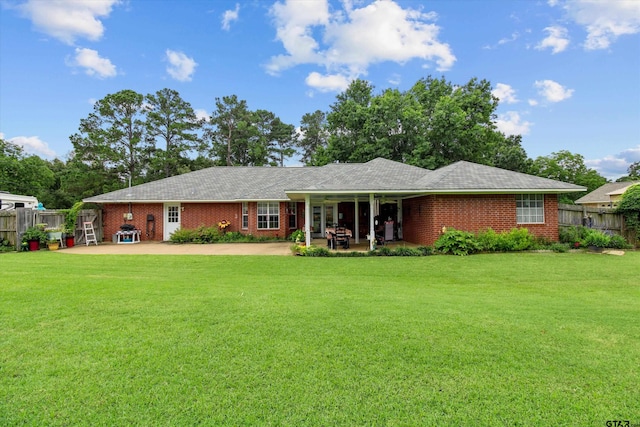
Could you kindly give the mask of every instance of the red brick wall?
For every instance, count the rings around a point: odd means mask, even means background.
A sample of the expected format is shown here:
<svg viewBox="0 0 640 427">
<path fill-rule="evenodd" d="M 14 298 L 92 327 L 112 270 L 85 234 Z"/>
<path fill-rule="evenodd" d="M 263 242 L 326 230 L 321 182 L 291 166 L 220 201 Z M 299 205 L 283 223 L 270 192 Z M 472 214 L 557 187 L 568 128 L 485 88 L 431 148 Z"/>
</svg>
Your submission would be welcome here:
<svg viewBox="0 0 640 427">
<path fill-rule="evenodd" d="M 181 228 L 196 228 L 202 226 L 208 227 L 215 226 L 222 220 L 230 221 L 231 225 L 226 230 L 231 231 L 238 231 L 244 234 L 252 234 L 256 236 L 285 237 L 295 230 L 288 230 L 288 218 L 286 214 L 286 203 L 280 203 L 280 228 L 276 230 L 257 230 L 257 202 L 249 202 L 249 229 L 242 229 L 242 203 L 181 203 Z M 134 219 L 126 222 L 122 216 L 130 211 L 128 204 L 105 204 L 103 208 L 104 233 L 105 239 L 110 240 L 112 235 L 120 230 L 120 226 L 125 223 L 133 224 L 136 228 L 142 230 L 141 240 L 148 240 L 163 241 L 163 218 L 164 204 L 131 204 L 131 211 Z M 155 218 L 155 237 L 151 232 L 147 233 L 147 214 L 153 214 Z M 298 223 L 300 229 L 304 224 L 304 203 L 298 205 Z"/>
<path fill-rule="evenodd" d="M 131 224 L 142 231 L 141 236 L 141 240 L 156 240 L 161 241 L 163 233 L 163 204 L 131 204 L 131 212 L 134 218 L 130 221 L 124 220 L 123 215 L 129 212 L 129 208 L 128 204 L 110 204 L 103 206 L 104 239 L 110 242 L 113 234 L 120 230 L 120 226 L 126 223 Z M 155 223 L 155 235 L 154 237 L 150 222 L 148 233 L 147 230 L 147 217 L 148 213 L 154 215 Z"/>
<path fill-rule="evenodd" d="M 514 195 L 431 195 L 403 201 L 403 238 L 409 242 L 431 246 L 442 232 L 443 227 L 453 228 L 466 231 L 477 232 L 490 228 L 497 232 L 507 231 L 517 227 L 527 228 L 531 233 L 554 241 L 558 241 L 558 204 L 556 195 L 545 195 L 545 222 L 541 224 L 516 224 L 516 204 Z"/>
</svg>

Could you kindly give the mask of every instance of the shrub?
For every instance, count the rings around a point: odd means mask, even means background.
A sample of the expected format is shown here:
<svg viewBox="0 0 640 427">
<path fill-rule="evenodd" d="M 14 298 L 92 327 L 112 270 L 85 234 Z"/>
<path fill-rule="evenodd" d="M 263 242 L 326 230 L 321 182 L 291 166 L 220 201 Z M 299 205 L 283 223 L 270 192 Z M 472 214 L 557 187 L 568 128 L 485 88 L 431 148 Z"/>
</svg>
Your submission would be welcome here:
<svg viewBox="0 0 640 427">
<path fill-rule="evenodd" d="M 556 242 L 549 245 L 549 249 L 553 251 L 554 252 L 563 253 L 567 252 L 570 248 L 569 244 Z"/>
<path fill-rule="evenodd" d="M 616 249 L 629 249 L 633 247 L 633 246 L 628 243 L 622 236 L 618 235 L 613 235 L 610 239 L 609 245 L 608 247 Z"/>
<path fill-rule="evenodd" d="M 503 250 L 508 251 L 521 251 L 528 250 L 532 249 L 536 247 L 536 240 L 534 236 L 529 233 L 528 229 L 524 228 L 513 228 L 510 232 L 505 234 L 504 246 Z"/>
<path fill-rule="evenodd" d="M 404 246 L 400 246 L 394 249 L 393 252 L 392 256 L 422 256 L 422 252 L 416 248 L 413 248 Z"/>
<path fill-rule="evenodd" d="M 434 245 L 435 249 L 444 254 L 450 254 L 463 256 L 477 252 L 480 248 L 473 233 L 453 229 L 449 229 L 442 235 L 438 238 Z"/>
<path fill-rule="evenodd" d="M 331 257 L 335 254 L 328 249 L 324 247 L 318 246 L 306 246 L 301 248 L 300 246 L 301 250 L 300 254 L 304 256 L 313 257 Z"/>
<path fill-rule="evenodd" d="M 588 246 L 593 246 L 601 248 L 605 248 L 609 246 L 611 239 L 609 236 L 597 230 L 590 230 L 583 242 L 583 245 Z"/>
<path fill-rule="evenodd" d="M 298 241 L 299 242 L 304 242 L 305 240 L 305 234 L 303 230 L 296 230 L 289 236 L 289 240 L 294 242 Z"/>
<path fill-rule="evenodd" d="M 423 256 L 428 256 L 433 254 L 434 253 L 434 249 L 432 247 L 428 246 L 420 246 L 416 248 L 421 254 Z"/>
<path fill-rule="evenodd" d="M 586 227 L 582 226 L 572 226 L 570 227 L 561 227 L 559 231 L 559 239 L 561 243 L 567 243 L 575 247 L 576 242 L 581 244 L 588 234 L 590 229 Z"/>
</svg>

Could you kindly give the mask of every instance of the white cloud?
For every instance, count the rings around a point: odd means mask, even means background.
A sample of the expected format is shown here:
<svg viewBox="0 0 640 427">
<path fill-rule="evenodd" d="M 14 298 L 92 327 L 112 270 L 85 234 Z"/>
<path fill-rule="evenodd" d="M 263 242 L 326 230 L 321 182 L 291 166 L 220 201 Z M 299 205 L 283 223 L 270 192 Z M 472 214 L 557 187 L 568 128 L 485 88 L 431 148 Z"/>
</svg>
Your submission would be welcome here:
<svg viewBox="0 0 640 427">
<path fill-rule="evenodd" d="M 517 103 L 518 101 L 515 94 L 515 90 L 509 85 L 501 83 L 498 83 L 492 91 L 492 95 L 498 98 L 502 102 L 509 104 Z"/>
<path fill-rule="evenodd" d="M 529 132 L 532 125 L 532 122 L 522 121 L 519 113 L 515 111 L 509 111 L 505 113 L 498 115 L 496 122 L 496 126 L 498 130 L 508 136 L 511 135 L 527 135 Z"/>
<path fill-rule="evenodd" d="M 603 176 L 611 180 L 627 175 L 629 166 L 635 162 L 640 161 L 640 144 L 638 146 L 624 150 L 616 155 L 610 155 L 600 159 L 585 160 L 585 165 L 594 169 Z"/>
<path fill-rule="evenodd" d="M 569 44 L 569 40 L 567 36 L 568 32 L 566 28 L 558 26 L 552 26 L 544 29 L 549 35 L 541 41 L 535 48 L 538 50 L 543 50 L 547 48 L 551 48 L 553 54 L 559 53 L 565 50 Z"/>
<path fill-rule="evenodd" d="M 223 13 L 222 18 L 222 27 L 224 30 L 229 31 L 230 29 L 231 22 L 237 21 L 239 16 L 239 11 L 240 7 L 238 3 L 236 3 L 235 8 L 234 10 L 227 10 Z"/>
<path fill-rule="evenodd" d="M 549 102 L 559 102 L 567 99 L 571 97 L 574 91 L 573 89 L 568 89 L 556 82 L 551 80 L 544 80 L 542 81 L 535 81 L 535 87 L 538 88 L 538 93 L 542 96 Z"/>
<path fill-rule="evenodd" d="M 167 49 L 166 52 L 166 58 L 170 65 L 167 68 L 167 72 L 170 76 L 179 81 L 191 81 L 195 69 L 198 64 L 192 58 L 188 57 L 183 53 Z"/>
<path fill-rule="evenodd" d="M 320 91 L 320 92 L 343 91 L 346 89 L 351 81 L 352 80 L 340 74 L 326 75 L 322 75 L 316 72 L 311 72 L 305 80 L 307 85 Z"/>
<path fill-rule="evenodd" d="M 274 4 L 271 10 L 277 30 L 276 39 L 282 42 L 286 54 L 272 57 L 266 68 L 272 75 L 299 64 L 310 64 L 323 67 L 328 75 L 323 80 L 341 75 L 343 80 L 349 80 L 366 74 L 371 64 L 389 61 L 401 64 L 414 59 L 421 59 L 430 64 L 434 63 L 439 71 L 449 70 L 456 60 L 448 45 L 438 40 L 439 27 L 433 23 L 437 15 L 408 8 L 404 9 L 392 0 L 376 0 L 363 7 L 356 7 L 360 2 L 346 1 L 342 3 L 343 9 L 331 13 L 327 0 L 311 1 L 285 0 Z M 320 75 L 317 71 L 307 77 L 307 81 L 318 82 Z M 342 87 L 341 84 L 325 84 L 321 87 Z"/>
<path fill-rule="evenodd" d="M 538 101 L 534 99 L 530 99 L 527 101 L 530 106 L 536 106 L 538 105 Z"/>
<path fill-rule="evenodd" d="M 56 153 L 50 149 L 47 143 L 43 141 L 37 136 L 25 137 L 27 136 L 17 136 L 19 137 L 14 137 L 7 140 L 11 143 L 22 147 L 27 154 L 33 154 L 50 158 L 56 157 Z"/>
<path fill-rule="evenodd" d="M 89 1 L 67 0 L 30 0 L 19 5 L 18 9 L 31 20 L 36 29 L 61 41 L 72 45 L 77 38 L 85 38 L 92 41 L 99 40 L 105 31 L 102 22 L 99 18 L 107 18 L 114 6 L 120 4 L 122 0 L 93 0 Z"/>
<path fill-rule="evenodd" d="M 72 61 L 67 61 L 67 64 L 71 66 L 75 66 L 84 68 L 87 75 L 94 76 L 101 78 L 113 77 L 117 75 L 116 67 L 113 65 L 109 59 L 100 57 L 97 51 L 95 50 L 84 48 L 76 48 L 75 51 L 76 54 Z"/>
<path fill-rule="evenodd" d="M 208 121 L 210 120 L 210 116 L 207 111 L 208 110 L 202 109 L 194 109 L 194 112 L 198 120 L 203 120 Z"/>
<path fill-rule="evenodd" d="M 561 4 L 567 13 L 568 17 L 578 24 L 584 27 L 587 32 L 587 36 L 584 45 L 586 50 L 606 49 L 620 36 L 640 33 L 640 2 L 636 0 L 617 0 L 605 1 L 583 0 L 568 0 L 563 3 L 555 2 Z"/>
</svg>

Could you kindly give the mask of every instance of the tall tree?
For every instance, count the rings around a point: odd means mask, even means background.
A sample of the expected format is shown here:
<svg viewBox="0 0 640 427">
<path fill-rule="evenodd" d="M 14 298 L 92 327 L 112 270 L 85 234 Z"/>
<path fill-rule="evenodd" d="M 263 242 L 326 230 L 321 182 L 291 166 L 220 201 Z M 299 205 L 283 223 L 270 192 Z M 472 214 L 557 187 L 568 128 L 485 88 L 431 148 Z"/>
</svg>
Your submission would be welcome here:
<svg viewBox="0 0 640 427">
<path fill-rule="evenodd" d="M 590 192 L 603 185 L 608 181 L 593 169 L 587 168 L 582 155 L 572 153 L 566 150 L 562 150 L 557 152 L 553 152 L 550 156 L 541 156 L 536 158 L 532 163 L 529 173 L 538 176 L 557 180 L 583 186 Z M 566 203 L 571 203 L 583 195 L 580 193 L 569 193 L 561 196 L 561 202 Z"/>
<path fill-rule="evenodd" d="M 325 113 L 317 109 L 314 113 L 308 113 L 304 114 L 301 120 L 300 129 L 296 145 L 301 149 L 301 161 L 308 165 L 314 164 L 312 160 L 318 151 L 327 147 L 327 139 L 328 137 L 326 117 Z"/>
<path fill-rule="evenodd" d="M 21 147 L 8 141 L 0 139 L 0 189 L 16 194 L 34 196 L 38 198 L 38 200 L 48 204 L 53 208 L 52 203 L 56 200 L 50 195 L 55 184 L 55 177 L 49 162 L 35 155 L 26 155 Z"/>
<path fill-rule="evenodd" d="M 142 119 L 144 96 L 131 90 L 124 90 L 113 94 L 109 94 L 94 105 L 94 112 L 80 122 L 79 133 L 74 134 L 70 138 L 75 150 L 75 155 L 79 160 L 88 162 L 96 165 L 101 164 L 116 171 L 123 183 L 128 179 L 133 183 L 140 182 L 140 173 L 146 165 L 140 164 L 143 158 L 145 127 Z"/>
<path fill-rule="evenodd" d="M 190 104 L 182 99 L 177 91 L 166 88 L 155 93 L 147 95 L 145 108 L 146 114 L 146 135 L 151 149 L 152 175 L 154 170 L 162 169 L 164 178 L 178 174 L 182 171 L 188 171 L 189 160 L 188 155 L 200 149 L 200 140 L 196 131 L 202 129 L 203 121 L 199 120 Z M 159 148 L 160 144 L 165 148 Z"/>
<path fill-rule="evenodd" d="M 290 158 L 295 152 L 294 144 L 295 140 L 295 125 L 283 123 L 280 118 L 275 117 L 271 124 L 270 140 L 272 141 L 271 146 L 271 152 L 270 157 L 275 164 L 283 168 L 286 159 Z"/>
<path fill-rule="evenodd" d="M 355 79 L 345 91 L 337 96 L 337 100 L 330 108 L 327 118 L 329 137 L 328 141 L 327 154 L 332 161 L 349 162 L 358 162 L 363 160 L 359 157 L 358 147 L 369 144 L 370 140 L 365 129 L 369 114 L 369 108 L 373 95 L 374 87 L 364 80 Z"/>
<path fill-rule="evenodd" d="M 249 140 L 252 135 L 253 130 L 251 125 L 252 121 L 252 115 L 248 108 L 245 100 L 238 100 L 237 95 L 233 95 L 220 98 L 216 98 L 216 109 L 212 114 L 209 122 L 212 127 L 205 134 L 207 138 L 211 143 L 210 150 L 211 155 L 216 159 L 218 164 L 225 164 L 228 166 L 245 164 Z"/>
<path fill-rule="evenodd" d="M 373 87 L 363 80 L 354 80 L 344 92 L 338 95 L 327 116 L 328 145 L 326 150 L 319 150 L 312 160 L 317 165 L 321 156 L 323 161 L 364 162 L 377 156 L 428 168 L 437 168 L 462 159 L 484 164 L 504 163 L 509 164 L 511 169 L 524 169 L 522 157 L 524 153 L 518 139 L 508 138 L 496 130 L 495 122 L 498 99 L 491 94 L 491 84 L 487 81 L 474 78 L 462 86 L 454 85 L 445 80 L 428 77 L 420 80 L 406 93 L 391 88 L 378 95 L 373 95 Z M 507 157 L 501 156 L 495 150 L 502 147 L 511 151 Z"/>
<path fill-rule="evenodd" d="M 617 182 L 632 181 L 640 181 L 640 161 L 636 161 L 638 162 L 631 163 L 628 168 L 627 171 L 627 175 L 619 178 L 618 177 Z"/>
<path fill-rule="evenodd" d="M 417 82 L 410 91 L 423 108 L 423 123 L 421 127 L 425 137 L 416 144 L 415 150 L 408 163 L 434 169 L 461 160 L 465 160 L 490 165 L 492 161 L 488 154 L 487 142 L 495 138 L 495 111 L 499 101 L 491 93 L 491 84 L 487 81 L 473 78 L 463 86 L 455 86 L 443 79 L 437 80 L 430 77 Z"/>
</svg>

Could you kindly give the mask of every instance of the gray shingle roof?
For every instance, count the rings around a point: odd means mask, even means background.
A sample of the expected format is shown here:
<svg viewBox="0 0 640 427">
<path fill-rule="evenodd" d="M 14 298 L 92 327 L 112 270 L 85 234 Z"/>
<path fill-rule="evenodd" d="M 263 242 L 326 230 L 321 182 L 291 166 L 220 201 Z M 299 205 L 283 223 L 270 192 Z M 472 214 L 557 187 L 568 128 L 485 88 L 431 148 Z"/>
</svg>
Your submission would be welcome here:
<svg viewBox="0 0 640 427">
<path fill-rule="evenodd" d="M 482 165 L 466 162 L 458 162 L 434 171 L 384 159 L 378 158 L 362 164 L 330 164 L 320 167 L 213 167 L 136 186 L 84 199 L 85 202 L 105 203 L 112 202 L 179 202 L 278 200 L 289 200 L 287 193 L 318 193 L 349 192 L 358 193 L 395 191 L 424 193 L 437 192 L 501 192 L 544 191 L 552 193 L 576 191 L 584 191 L 583 187 Z"/>
<path fill-rule="evenodd" d="M 568 192 L 585 191 L 586 188 L 572 184 L 484 165 L 463 161 L 459 161 L 450 165 L 441 168 L 426 176 L 417 183 L 421 189 L 436 191 L 488 191 L 493 192 L 518 191 L 533 191 Z"/>
<path fill-rule="evenodd" d="M 604 185 L 589 193 L 575 201 L 576 204 L 601 203 L 609 203 L 611 200 L 608 194 L 612 192 L 617 191 L 635 184 L 640 184 L 640 181 L 635 181 L 631 182 L 616 182 L 604 184 Z"/>
</svg>

